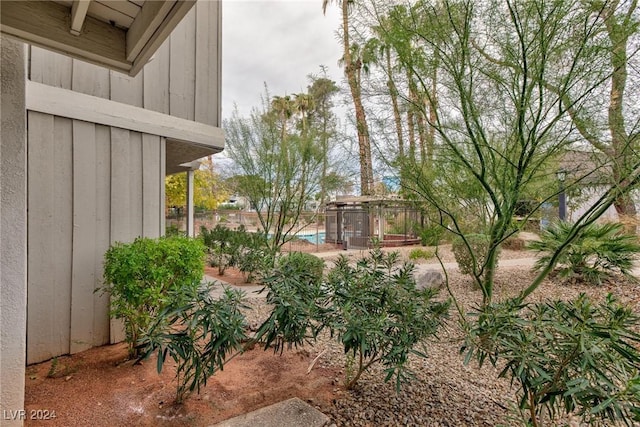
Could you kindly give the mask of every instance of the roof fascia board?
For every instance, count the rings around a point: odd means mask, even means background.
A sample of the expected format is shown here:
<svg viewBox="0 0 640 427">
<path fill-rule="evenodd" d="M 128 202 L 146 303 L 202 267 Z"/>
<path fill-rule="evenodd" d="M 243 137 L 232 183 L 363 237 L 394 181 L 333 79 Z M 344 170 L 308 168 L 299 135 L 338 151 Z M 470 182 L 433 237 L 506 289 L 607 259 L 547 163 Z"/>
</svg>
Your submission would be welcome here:
<svg viewBox="0 0 640 427">
<path fill-rule="evenodd" d="M 70 20 L 69 8 L 51 1 L 43 2 L 21 1 L 2 1 L 2 11 L 0 21 L 1 32 L 11 35 L 29 43 L 50 49 L 123 72 L 129 73 L 132 68 L 132 63 L 126 60 L 124 54 L 126 46 L 126 34 L 125 30 L 115 27 L 91 17 L 87 16 L 84 22 L 84 26 L 81 36 L 75 36 L 69 32 Z"/>
<path fill-rule="evenodd" d="M 133 61 L 141 51 L 159 27 L 165 18 L 174 6 L 175 1 L 146 1 L 128 31 L 126 36 L 127 52 L 127 60 Z"/>
<path fill-rule="evenodd" d="M 131 75 L 135 75 L 140 71 L 175 28 L 196 3 L 196 0 L 179 0 L 174 2 L 173 6 L 158 29 L 153 33 L 148 41 L 137 56 L 129 73 Z"/>
</svg>

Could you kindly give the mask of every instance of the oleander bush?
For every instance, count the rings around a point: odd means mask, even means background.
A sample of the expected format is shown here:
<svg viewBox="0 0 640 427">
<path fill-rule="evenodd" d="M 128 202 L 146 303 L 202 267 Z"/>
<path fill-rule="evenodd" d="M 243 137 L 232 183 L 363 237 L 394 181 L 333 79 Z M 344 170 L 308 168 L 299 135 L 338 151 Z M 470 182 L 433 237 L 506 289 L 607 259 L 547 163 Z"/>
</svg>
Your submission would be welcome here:
<svg viewBox="0 0 640 427">
<path fill-rule="evenodd" d="M 433 337 L 446 318 L 450 302 L 434 301 L 438 291 L 434 289 L 418 289 L 413 275 L 413 263 L 399 264 L 398 253 L 385 253 L 377 248 L 352 266 L 346 257 L 341 256 L 326 277 L 326 298 L 321 305 L 325 310 L 322 314 L 323 323 L 343 346 L 345 352 L 353 357 L 354 365 L 346 382 L 346 387 L 351 390 L 365 371 L 376 362 L 385 366 L 386 380 L 395 379 L 397 389 L 405 381 L 411 378 L 412 374 L 406 363 L 410 354 L 426 357 L 424 345 L 427 339 Z"/>
<path fill-rule="evenodd" d="M 147 358 L 153 353 L 157 353 L 157 370 L 160 374 L 165 362 L 169 357 L 177 363 L 176 373 L 177 387 L 176 401 L 180 403 L 188 393 L 195 391 L 199 393 L 201 387 L 206 385 L 208 378 L 223 368 L 231 355 L 243 350 L 243 345 L 248 339 L 246 331 L 246 319 L 241 309 L 246 308 L 243 300 L 244 296 L 242 291 L 225 287 L 221 297 L 212 297 L 214 284 L 209 283 L 202 286 L 195 292 L 191 294 L 191 299 L 185 302 L 175 301 L 158 312 L 156 318 L 139 342 L 140 360 Z"/>
<path fill-rule="evenodd" d="M 482 365 L 486 361 L 502 369 L 499 376 L 509 378 L 516 387 L 519 414 L 527 426 L 542 426 L 546 416 L 551 419 L 571 413 L 580 416 L 582 422 L 589 425 L 600 424 L 604 421 L 619 422 L 630 425 L 640 421 L 640 336 L 637 332 L 640 320 L 634 312 L 609 295 L 605 301 L 597 304 L 583 294 L 573 301 L 554 301 L 525 304 L 515 299 L 491 304 L 471 315 L 475 317 L 461 352 L 465 354 L 465 364 L 474 358 Z"/>
</svg>

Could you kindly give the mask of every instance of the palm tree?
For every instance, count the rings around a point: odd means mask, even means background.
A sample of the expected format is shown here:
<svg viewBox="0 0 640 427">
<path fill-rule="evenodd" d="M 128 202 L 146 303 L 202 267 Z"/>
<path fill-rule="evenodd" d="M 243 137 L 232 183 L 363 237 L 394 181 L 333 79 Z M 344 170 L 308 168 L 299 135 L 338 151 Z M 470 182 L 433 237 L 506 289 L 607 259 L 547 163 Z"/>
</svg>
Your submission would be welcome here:
<svg viewBox="0 0 640 427">
<path fill-rule="evenodd" d="M 304 93 L 294 94 L 293 104 L 293 108 L 295 112 L 301 116 L 302 136 L 305 137 L 307 130 L 307 123 L 310 113 L 314 107 L 314 102 L 313 98 L 310 94 Z"/>
<path fill-rule="evenodd" d="M 284 142 L 286 137 L 287 127 L 287 122 L 291 117 L 293 113 L 293 102 L 289 96 L 274 96 L 271 103 L 271 107 L 274 112 L 278 117 L 280 122 L 281 128 L 281 137 Z"/>
<path fill-rule="evenodd" d="M 329 140 L 335 131 L 334 127 L 333 114 L 331 111 L 333 104 L 331 98 L 340 91 L 335 82 L 326 77 L 326 71 L 323 69 L 325 77 L 320 77 L 311 76 L 311 84 L 308 88 L 309 93 L 313 99 L 312 119 L 321 121 L 318 125 L 320 129 L 320 140 L 322 156 L 322 164 L 320 186 L 320 206 L 324 206 L 328 191 L 328 164 Z"/>
<path fill-rule="evenodd" d="M 352 5 L 354 0 L 335 0 L 342 10 L 342 20 L 343 62 L 354 105 L 356 117 L 356 127 L 358 136 L 361 183 L 361 195 L 370 195 L 373 187 L 373 174 L 370 139 L 366 116 L 362 101 L 360 73 L 362 69 L 363 64 L 360 58 L 353 57 L 349 34 L 349 6 Z M 325 13 L 330 0 L 323 0 L 323 13 Z"/>
</svg>

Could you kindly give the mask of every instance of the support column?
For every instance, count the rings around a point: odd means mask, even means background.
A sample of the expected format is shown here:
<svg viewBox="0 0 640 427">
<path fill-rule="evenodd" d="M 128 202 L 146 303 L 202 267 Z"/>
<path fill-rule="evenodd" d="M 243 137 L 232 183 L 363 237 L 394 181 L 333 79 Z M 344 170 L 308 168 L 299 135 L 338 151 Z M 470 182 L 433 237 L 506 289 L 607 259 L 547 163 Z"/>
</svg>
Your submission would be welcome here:
<svg viewBox="0 0 640 427">
<path fill-rule="evenodd" d="M 200 165 L 200 161 L 195 161 L 190 163 L 182 165 L 190 168 L 187 172 L 187 184 L 186 207 L 186 228 L 187 236 L 191 237 L 195 237 L 194 228 L 194 223 L 195 219 L 194 214 L 194 179 L 195 171 L 199 169 Z"/>
<path fill-rule="evenodd" d="M 27 267 L 27 227 L 26 204 L 27 197 L 26 174 L 26 111 L 25 107 L 26 45 L 2 35 L 0 43 L 1 108 L 2 112 L 0 134 L 0 425 L 5 426 L 22 426 L 24 416 L 24 390 L 26 343 Z"/>
<path fill-rule="evenodd" d="M 194 236 L 194 203 L 193 199 L 194 183 L 194 171 L 190 169 L 187 173 L 187 186 L 186 209 L 186 228 L 187 236 L 192 237 Z"/>
</svg>

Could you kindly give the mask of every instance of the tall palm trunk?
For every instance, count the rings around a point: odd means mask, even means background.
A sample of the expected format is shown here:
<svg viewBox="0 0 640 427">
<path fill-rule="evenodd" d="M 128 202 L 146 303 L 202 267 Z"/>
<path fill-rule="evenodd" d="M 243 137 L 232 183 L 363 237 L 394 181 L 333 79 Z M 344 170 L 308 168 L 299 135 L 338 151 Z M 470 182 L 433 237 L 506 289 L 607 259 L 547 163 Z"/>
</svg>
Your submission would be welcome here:
<svg viewBox="0 0 640 427">
<path fill-rule="evenodd" d="M 415 160 L 416 152 L 415 124 L 415 115 L 414 115 L 416 99 L 415 91 L 414 86 L 416 85 L 412 83 L 412 78 L 411 74 L 409 70 L 407 70 L 407 78 L 409 82 L 409 104 L 407 110 L 408 139 L 409 157 L 411 160 Z"/>
<path fill-rule="evenodd" d="M 388 47 L 386 50 L 386 58 L 388 77 L 387 86 L 390 94 L 394 116 L 395 123 L 398 142 L 398 153 L 400 158 L 404 158 L 405 155 L 404 150 L 404 146 L 402 124 L 402 120 L 398 103 L 398 90 L 393 80 L 391 59 L 390 50 Z"/>
<path fill-rule="evenodd" d="M 356 125 L 358 137 L 360 166 L 361 192 L 362 195 L 370 195 L 373 188 L 373 177 L 371 153 L 370 140 L 365 111 L 362 102 L 360 82 L 357 76 L 362 64 L 360 60 L 354 61 L 350 52 L 348 10 L 348 1 L 342 0 L 342 7 L 343 33 L 343 40 L 345 72 L 354 104 L 356 119 Z"/>
<path fill-rule="evenodd" d="M 624 94 L 628 75 L 627 70 L 627 48 L 629 35 L 626 26 L 630 24 L 624 20 L 620 23 L 614 15 L 619 2 L 615 1 L 608 5 L 604 11 L 605 15 L 605 26 L 611 45 L 610 59 L 612 67 L 610 98 L 608 110 L 608 121 L 611 138 L 611 146 L 615 157 L 613 163 L 613 175 L 616 182 L 627 175 L 626 159 L 634 155 L 630 136 L 625 128 L 623 108 Z M 637 211 L 634 201 L 628 194 L 615 200 L 614 206 L 620 218 L 624 220 L 626 231 L 636 235 L 637 229 L 636 219 Z M 637 1 L 634 1 L 628 14 L 629 18 L 637 5 Z"/>
</svg>

